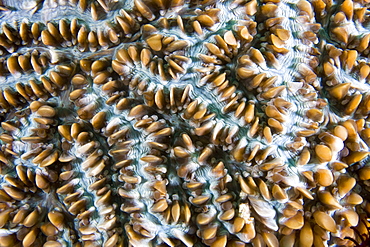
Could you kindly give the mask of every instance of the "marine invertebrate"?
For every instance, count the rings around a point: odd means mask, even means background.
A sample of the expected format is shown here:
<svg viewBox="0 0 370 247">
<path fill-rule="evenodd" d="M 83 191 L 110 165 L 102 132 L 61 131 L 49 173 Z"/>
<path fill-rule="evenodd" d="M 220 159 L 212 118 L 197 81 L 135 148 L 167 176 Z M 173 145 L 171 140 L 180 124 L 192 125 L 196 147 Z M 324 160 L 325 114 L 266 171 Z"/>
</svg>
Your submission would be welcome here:
<svg viewBox="0 0 370 247">
<path fill-rule="evenodd" d="M 367 230 L 366 220 L 370 212 L 368 198 L 369 164 L 369 51 L 368 2 L 347 0 L 336 3 L 321 0 L 280 2 L 190 0 L 72 1 L 4 1 L 0 10 L 4 21 L 0 35 L 0 74 L 2 82 L 0 89 L 0 160 L 1 164 L 0 213 L 0 245 L 5 246 L 266 246 L 353 246 Z"/>
</svg>

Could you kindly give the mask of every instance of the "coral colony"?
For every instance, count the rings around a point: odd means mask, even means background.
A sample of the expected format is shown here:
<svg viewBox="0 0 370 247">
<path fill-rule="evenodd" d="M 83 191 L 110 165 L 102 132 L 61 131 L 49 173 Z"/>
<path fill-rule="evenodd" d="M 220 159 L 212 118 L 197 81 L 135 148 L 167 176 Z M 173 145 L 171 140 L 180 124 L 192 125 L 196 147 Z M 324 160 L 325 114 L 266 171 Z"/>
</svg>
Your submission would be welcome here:
<svg viewBox="0 0 370 247">
<path fill-rule="evenodd" d="M 370 75 L 370 4 L 369 0 L 287 0 L 38 0 L 2 0 L 0 7 L 0 146 L 0 247 L 59 247 L 63 246 L 146 247 L 170 247 L 315 246 L 369 246 L 370 182 L 369 148 L 370 142 Z"/>
</svg>

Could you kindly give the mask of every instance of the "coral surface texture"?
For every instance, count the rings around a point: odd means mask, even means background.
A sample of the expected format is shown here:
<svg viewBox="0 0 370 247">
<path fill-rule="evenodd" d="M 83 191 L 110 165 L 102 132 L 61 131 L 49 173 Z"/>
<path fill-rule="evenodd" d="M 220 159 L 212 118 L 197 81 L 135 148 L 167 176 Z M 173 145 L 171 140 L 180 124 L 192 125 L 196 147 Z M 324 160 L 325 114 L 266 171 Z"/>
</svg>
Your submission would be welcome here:
<svg viewBox="0 0 370 247">
<path fill-rule="evenodd" d="M 370 0 L 54 0 L 0 0 L 0 247 L 7 247 L 248 247 L 370 246 L 370 118 Z"/>
</svg>

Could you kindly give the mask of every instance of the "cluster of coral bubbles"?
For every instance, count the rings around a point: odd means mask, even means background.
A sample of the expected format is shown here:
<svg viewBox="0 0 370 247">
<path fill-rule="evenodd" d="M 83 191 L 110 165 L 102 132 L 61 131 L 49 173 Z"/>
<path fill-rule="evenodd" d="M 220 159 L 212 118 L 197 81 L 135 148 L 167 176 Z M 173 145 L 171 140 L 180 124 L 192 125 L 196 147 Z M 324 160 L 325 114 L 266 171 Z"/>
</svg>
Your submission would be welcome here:
<svg viewBox="0 0 370 247">
<path fill-rule="evenodd" d="M 315 246 L 364 246 L 368 242 L 370 207 L 370 166 L 369 162 L 370 128 L 369 116 L 370 106 L 370 8 L 369 0 L 206 0 L 2 0 L 0 7 L 0 123 L 0 247 L 32 247 L 93 246 L 172 247 Z"/>
</svg>

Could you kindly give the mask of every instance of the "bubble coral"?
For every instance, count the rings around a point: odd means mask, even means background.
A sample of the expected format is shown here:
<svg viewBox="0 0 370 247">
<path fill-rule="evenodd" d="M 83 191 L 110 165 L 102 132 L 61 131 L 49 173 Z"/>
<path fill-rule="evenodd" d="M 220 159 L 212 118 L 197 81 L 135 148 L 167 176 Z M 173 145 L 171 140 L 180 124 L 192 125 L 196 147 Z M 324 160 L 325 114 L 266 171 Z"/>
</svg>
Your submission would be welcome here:
<svg viewBox="0 0 370 247">
<path fill-rule="evenodd" d="M 0 34 L 0 123 L 0 246 L 106 246 L 210 246 L 214 247 L 259 246 L 359 246 L 368 232 L 370 167 L 369 158 L 370 125 L 368 119 L 370 106 L 369 83 L 369 2 L 360 0 L 329 1 L 325 0 L 273 1 L 239 0 L 136 0 L 132 1 L 112 0 L 2 0 L 0 8 L 0 17 L 3 22 Z"/>
</svg>

